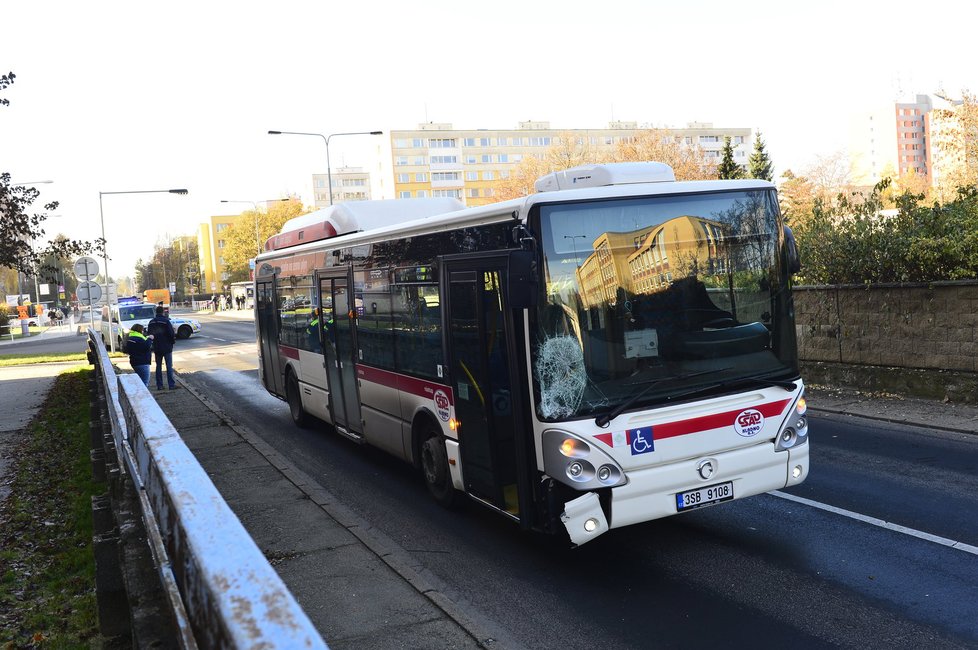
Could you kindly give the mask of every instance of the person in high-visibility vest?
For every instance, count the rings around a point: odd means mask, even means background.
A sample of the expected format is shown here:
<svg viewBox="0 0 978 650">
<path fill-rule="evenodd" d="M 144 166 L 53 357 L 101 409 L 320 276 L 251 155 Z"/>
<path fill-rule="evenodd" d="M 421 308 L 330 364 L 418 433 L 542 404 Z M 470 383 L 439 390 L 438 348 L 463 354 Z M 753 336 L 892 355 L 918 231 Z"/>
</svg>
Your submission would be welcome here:
<svg viewBox="0 0 978 650">
<path fill-rule="evenodd" d="M 332 337 L 333 319 L 328 313 L 325 319 L 321 320 L 321 310 L 317 306 L 313 311 L 312 318 L 307 327 L 307 332 L 309 339 L 309 349 L 316 352 L 321 352 L 319 327 L 323 328 L 323 339 L 332 345 Z"/>
</svg>

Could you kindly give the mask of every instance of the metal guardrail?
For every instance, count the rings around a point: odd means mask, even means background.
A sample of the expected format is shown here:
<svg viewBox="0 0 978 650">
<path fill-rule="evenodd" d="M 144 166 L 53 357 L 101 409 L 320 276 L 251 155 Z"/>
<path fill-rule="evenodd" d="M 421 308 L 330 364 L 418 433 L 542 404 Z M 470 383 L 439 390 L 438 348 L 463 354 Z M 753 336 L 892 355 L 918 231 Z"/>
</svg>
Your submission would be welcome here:
<svg viewBox="0 0 978 650">
<path fill-rule="evenodd" d="M 105 393 L 110 425 L 120 468 L 138 492 L 144 526 L 157 570 L 178 630 L 177 644 L 184 648 L 327 648 L 325 642 L 212 483 L 139 377 L 133 374 L 116 375 L 99 335 L 89 328 L 89 342 Z"/>
</svg>

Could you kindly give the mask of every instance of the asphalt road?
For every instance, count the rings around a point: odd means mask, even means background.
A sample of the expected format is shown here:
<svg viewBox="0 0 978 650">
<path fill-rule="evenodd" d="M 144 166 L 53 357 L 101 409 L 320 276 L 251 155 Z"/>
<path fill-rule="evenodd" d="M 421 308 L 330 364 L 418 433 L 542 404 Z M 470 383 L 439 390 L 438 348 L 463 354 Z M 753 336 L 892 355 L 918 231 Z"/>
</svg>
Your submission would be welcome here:
<svg viewBox="0 0 978 650">
<path fill-rule="evenodd" d="M 419 476 L 400 461 L 332 434 L 326 425 L 306 431 L 293 427 L 285 404 L 262 393 L 257 378 L 253 322 L 204 319 L 204 332 L 178 344 L 176 366 L 188 381 L 221 403 L 235 405 L 226 411 L 259 435 L 353 510 L 402 546 L 416 561 L 446 583 L 448 595 L 471 606 L 531 648 L 786 647 L 854 647 L 865 648 L 978 647 L 978 555 L 945 545 L 947 539 L 978 547 L 978 437 L 828 415 L 811 415 L 812 472 L 807 482 L 790 493 L 814 503 L 764 495 L 612 532 L 580 548 L 568 551 L 544 536 L 522 533 L 512 524 L 472 503 L 458 512 L 448 512 L 432 503 Z M 897 530 L 878 526 L 875 518 L 904 527 Z M 846 511 L 826 511 L 819 504 Z"/>
</svg>

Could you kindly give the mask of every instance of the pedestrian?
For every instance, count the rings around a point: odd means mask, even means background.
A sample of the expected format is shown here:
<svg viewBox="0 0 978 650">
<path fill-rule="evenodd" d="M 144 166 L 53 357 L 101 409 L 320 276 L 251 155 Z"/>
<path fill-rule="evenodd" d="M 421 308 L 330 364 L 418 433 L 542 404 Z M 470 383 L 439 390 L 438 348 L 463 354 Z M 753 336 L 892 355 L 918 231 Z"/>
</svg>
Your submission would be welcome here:
<svg viewBox="0 0 978 650">
<path fill-rule="evenodd" d="M 163 306 L 157 306 L 155 310 L 155 316 L 148 324 L 148 331 L 153 337 L 153 350 L 155 358 L 155 374 L 157 390 L 163 390 L 163 385 L 162 365 L 165 360 L 168 386 L 171 390 L 177 388 L 174 375 L 172 355 L 174 345 L 176 340 L 172 324 Z"/>
<path fill-rule="evenodd" d="M 152 343 L 153 336 L 146 337 L 143 333 L 144 327 L 138 323 L 134 323 L 131 328 L 127 338 L 125 347 L 126 351 L 129 355 L 129 362 L 134 371 L 142 380 L 144 384 L 148 387 L 149 383 Z"/>
</svg>

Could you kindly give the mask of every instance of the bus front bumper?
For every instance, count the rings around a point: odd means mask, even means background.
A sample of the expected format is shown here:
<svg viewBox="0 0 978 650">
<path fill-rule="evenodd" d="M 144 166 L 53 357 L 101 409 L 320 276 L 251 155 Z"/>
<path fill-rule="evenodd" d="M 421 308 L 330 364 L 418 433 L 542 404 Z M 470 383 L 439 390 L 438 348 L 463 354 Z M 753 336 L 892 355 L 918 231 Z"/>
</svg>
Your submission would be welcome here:
<svg viewBox="0 0 978 650">
<path fill-rule="evenodd" d="M 733 500 L 764 493 L 801 483 L 807 478 L 809 464 L 808 444 L 776 453 L 772 442 L 713 455 L 708 458 L 697 458 L 642 470 L 628 471 L 628 484 L 613 489 L 609 512 L 605 512 L 596 493 L 587 493 L 566 503 L 561 519 L 573 543 L 580 546 L 608 530 L 678 514 L 676 494 L 688 491 L 729 482 L 733 485 Z M 711 460 L 715 471 L 707 480 L 701 477 L 699 467 L 703 460 Z"/>
</svg>

